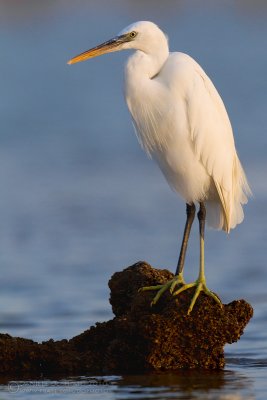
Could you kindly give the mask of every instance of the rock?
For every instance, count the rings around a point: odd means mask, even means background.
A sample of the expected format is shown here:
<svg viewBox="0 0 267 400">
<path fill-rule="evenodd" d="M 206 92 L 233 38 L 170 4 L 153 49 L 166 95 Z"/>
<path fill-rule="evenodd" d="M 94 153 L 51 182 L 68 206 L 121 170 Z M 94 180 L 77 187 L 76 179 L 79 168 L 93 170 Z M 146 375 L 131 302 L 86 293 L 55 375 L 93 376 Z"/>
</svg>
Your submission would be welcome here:
<svg viewBox="0 0 267 400">
<path fill-rule="evenodd" d="M 140 287 L 164 283 L 174 276 L 168 270 L 157 270 L 144 262 L 139 262 L 122 271 L 114 274 L 109 282 L 111 293 L 110 300 L 115 318 L 103 323 L 98 323 L 83 333 L 69 340 L 55 341 L 51 340 L 39 344 L 30 340 L 19 338 L 13 338 L 9 335 L 0 335 L 0 372 L 2 376 L 7 375 L 11 377 L 29 377 L 90 374 L 137 373 L 152 371 L 168 371 L 182 369 L 220 369 L 224 367 L 224 345 L 238 340 L 242 334 L 246 325 L 253 314 L 253 308 L 244 300 L 237 300 L 221 307 L 211 298 L 204 294 L 200 295 L 191 314 L 187 316 L 187 311 L 195 289 L 190 289 L 183 292 L 178 296 L 173 296 L 166 291 L 155 306 L 149 306 L 155 293 L 151 291 L 137 292 Z"/>
</svg>

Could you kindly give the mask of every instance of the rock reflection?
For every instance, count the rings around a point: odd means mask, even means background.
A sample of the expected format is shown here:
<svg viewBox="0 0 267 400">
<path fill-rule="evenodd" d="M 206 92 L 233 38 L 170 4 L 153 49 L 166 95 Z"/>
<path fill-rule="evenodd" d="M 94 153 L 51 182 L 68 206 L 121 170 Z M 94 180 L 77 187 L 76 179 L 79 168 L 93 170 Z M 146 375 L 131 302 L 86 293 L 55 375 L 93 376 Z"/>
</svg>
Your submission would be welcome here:
<svg viewBox="0 0 267 400">
<path fill-rule="evenodd" d="M 252 380 L 243 374 L 232 371 L 179 371 L 179 372 L 168 374 L 160 374 L 124 376 L 119 380 L 114 381 L 117 385 L 117 389 L 120 393 L 120 399 L 127 398 L 128 394 L 132 398 L 171 398 L 186 399 L 199 399 L 201 395 L 205 394 L 205 399 L 220 399 L 227 395 L 227 399 L 232 399 L 232 394 L 240 396 L 237 398 L 243 400 L 242 393 L 246 393 L 246 395 L 252 391 Z M 125 397 L 121 396 L 123 392 Z"/>
</svg>

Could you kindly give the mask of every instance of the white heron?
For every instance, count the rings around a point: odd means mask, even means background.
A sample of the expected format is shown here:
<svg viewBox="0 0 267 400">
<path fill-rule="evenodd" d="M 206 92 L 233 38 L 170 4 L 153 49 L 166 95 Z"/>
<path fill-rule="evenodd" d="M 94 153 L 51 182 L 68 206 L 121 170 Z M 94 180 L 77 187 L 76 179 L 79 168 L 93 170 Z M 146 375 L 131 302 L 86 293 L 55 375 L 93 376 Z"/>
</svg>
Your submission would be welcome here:
<svg viewBox="0 0 267 400">
<path fill-rule="evenodd" d="M 115 37 L 71 59 L 68 64 L 80 62 L 106 53 L 129 49 L 136 50 L 127 61 L 125 68 L 125 98 L 141 145 L 148 155 L 157 162 L 170 186 L 185 200 L 187 216 L 179 258 L 174 279 L 165 284 L 141 288 L 141 290 L 158 290 L 151 304 L 155 304 L 168 288 L 174 296 L 189 288 L 195 287 L 195 291 L 187 314 L 191 312 L 201 291 L 210 296 L 221 305 L 219 298 L 207 288 L 204 270 L 204 240 L 205 218 L 211 227 L 228 232 L 243 220 L 244 216 L 242 206 L 251 192 L 244 172 L 236 152 L 232 130 L 228 115 L 222 100 L 212 82 L 197 62 L 188 55 L 178 52 L 170 52 L 167 37 L 156 24 L 146 21 L 139 21 L 125 28 Z M 200 242 L 200 256 L 199 275 L 195 282 L 186 284 L 183 278 L 183 270 L 188 240 L 195 213 L 195 202 L 200 204 L 198 215 Z"/>
</svg>

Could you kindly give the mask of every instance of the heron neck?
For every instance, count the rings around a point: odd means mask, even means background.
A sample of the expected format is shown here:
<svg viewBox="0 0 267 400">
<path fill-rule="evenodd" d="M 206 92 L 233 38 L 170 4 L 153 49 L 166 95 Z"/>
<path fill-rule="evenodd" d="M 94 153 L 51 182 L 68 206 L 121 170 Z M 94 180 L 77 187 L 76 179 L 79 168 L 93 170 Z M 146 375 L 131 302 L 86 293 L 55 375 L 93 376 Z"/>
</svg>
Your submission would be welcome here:
<svg viewBox="0 0 267 400">
<path fill-rule="evenodd" d="M 164 57 L 154 57 L 138 50 L 129 60 L 125 68 L 125 99 L 129 110 L 132 116 L 136 132 L 139 140 L 143 148 L 150 154 L 152 150 L 160 146 L 161 146 L 160 141 L 155 133 L 155 123 L 160 117 L 161 103 L 164 102 L 164 88 L 157 76 L 159 75 L 162 68 L 168 57 L 168 52 L 164 53 Z"/>
<path fill-rule="evenodd" d="M 158 74 L 166 60 L 169 54 L 168 48 L 166 45 L 166 49 L 162 49 L 162 51 L 157 53 L 146 53 L 142 51 L 138 50 L 129 58 L 125 68 L 125 77 L 127 81 L 133 79 L 136 85 L 137 80 L 147 79 L 151 79 Z"/>
</svg>

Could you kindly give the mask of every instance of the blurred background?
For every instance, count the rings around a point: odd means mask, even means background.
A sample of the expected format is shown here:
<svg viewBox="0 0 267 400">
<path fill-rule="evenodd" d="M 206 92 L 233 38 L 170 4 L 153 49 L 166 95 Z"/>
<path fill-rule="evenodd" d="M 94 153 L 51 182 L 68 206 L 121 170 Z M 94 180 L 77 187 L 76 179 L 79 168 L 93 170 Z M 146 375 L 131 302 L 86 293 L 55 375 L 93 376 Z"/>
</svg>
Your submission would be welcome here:
<svg viewBox="0 0 267 400">
<path fill-rule="evenodd" d="M 1 331 L 38 340 L 70 338 L 96 321 L 106 320 L 112 315 L 108 300 L 108 280 L 113 273 L 139 260 L 145 260 L 155 267 L 175 270 L 185 219 L 185 205 L 170 189 L 156 166 L 140 149 L 123 98 L 123 65 L 128 56 L 126 52 L 115 53 L 72 66 L 65 65 L 71 57 L 113 36 L 130 23 L 139 20 L 153 20 L 169 35 L 170 49 L 188 53 L 198 61 L 212 79 L 226 104 L 235 133 L 236 145 L 255 196 L 245 208 L 245 222 L 229 234 L 208 230 L 206 238 L 206 270 L 208 285 L 227 302 L 243 297 L 254 305 L 258 324 L 266 320 L 266 212 L 267 84 L 266 75 L 267 67 L 266 34 L 267 2 L 263 0 L 246 1 L 138 0 L 75 0 L 0 0 L 0 122 L 1 126 L 0 141 L 0 319 Z M 198 271 L 198 242 L 196 226 L 191 239 L 185 271 L 186 280 L 196 279 Z"/>
</svg>

